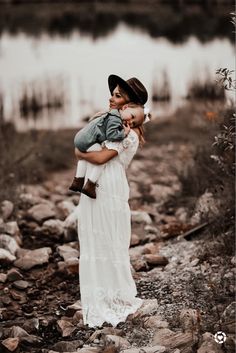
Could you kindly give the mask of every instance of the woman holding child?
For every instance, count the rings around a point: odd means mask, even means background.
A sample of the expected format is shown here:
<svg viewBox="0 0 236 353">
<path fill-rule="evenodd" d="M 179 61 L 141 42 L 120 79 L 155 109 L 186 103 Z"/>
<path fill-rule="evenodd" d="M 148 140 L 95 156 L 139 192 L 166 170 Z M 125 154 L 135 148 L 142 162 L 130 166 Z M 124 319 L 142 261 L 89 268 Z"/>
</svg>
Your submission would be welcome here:
<svg viewBox="0 0 236 353">
<path fill-rule="evenodd" d="M 129 194 L 129 188 L 125 171 L 137 150 L 139 143 L 143 141 L 143 132 L 142 125 L 144 121 L 144 110 L 143 106 L 146 102 L 148 97 L 146 89 L 138 79 L 132 78 L 126 81 L 115 75 L 110 75 L 108 79 L 109 88 L 111 93 L 110 104 L 110 111 L 121 117 L 124 130 L 120 129 L 122 137 L 112 141 L 108 139 L 104 142 L 101 151 L 82 152 L 76 149 L 76 156 L 80 160 L 89 162 L 85 171 L 84 179 L 80 187 L 82 192 L 79 205 L 79 226 L 78 230 L 80 246 L 80 263 L 79 267 L 81 299 L 84 323 L 92 327 L 100 326 L 105 322 L 115 326 L 120 322 L 125 321 L 128 315 L 133 313 L 142 305 L 142 300 L 136 297 L 137 291 L 131 272 L 130 266 L 129 249 L 131 233 L 131 216 L 128 202 Z M 86 187 L 91 171 L 92 165 L 103 165 L 97 180 L 92 180 L 96 188 L 95 195 L 93 190 L 94 197 L 82 191 Z M 126 119 L 122 118 L 122 114 L 127 109 Z M 131 111 L 134 107 L 139 109 Z"/>
</svg>

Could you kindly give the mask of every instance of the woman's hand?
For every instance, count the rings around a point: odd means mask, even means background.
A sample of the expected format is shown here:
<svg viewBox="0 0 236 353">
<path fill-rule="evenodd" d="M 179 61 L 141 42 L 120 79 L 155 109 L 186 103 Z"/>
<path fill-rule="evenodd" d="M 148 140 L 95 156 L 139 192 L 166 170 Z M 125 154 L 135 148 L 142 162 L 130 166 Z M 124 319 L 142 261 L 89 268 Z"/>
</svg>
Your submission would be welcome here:
<svg viewBox="0 0 236 353">
<path fill-rule="evenodd" d="M 75 155 L 78 160 L 79 160 L 83 159 L 84 153 L 79 150 L 80 149 L 75 148 Z"/>
</svg>

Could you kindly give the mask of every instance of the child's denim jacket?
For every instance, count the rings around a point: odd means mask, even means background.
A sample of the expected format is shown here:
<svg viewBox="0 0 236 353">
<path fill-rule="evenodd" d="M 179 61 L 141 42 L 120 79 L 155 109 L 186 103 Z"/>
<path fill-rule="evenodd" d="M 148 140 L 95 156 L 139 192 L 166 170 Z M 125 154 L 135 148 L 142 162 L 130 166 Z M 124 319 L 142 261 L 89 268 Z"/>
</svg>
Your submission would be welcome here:
<svg viewBox="0 0 236 353">
<path fill-rule="evenodd" d="M 124 139 L 125 135 L 123 127 L 123 122 L 119 112 L 117 109 L 113 109 L 108 112 L 96 118 L 90 122 L 82 129 L 77 133 L 74 139 L 74 143 L 75 147 L 79 149 L 80 151 L 84 152 L 95 143 L 99 143 L 100 144 L 106 140 L 112 141 L 120 141 Z"/>
</svg>

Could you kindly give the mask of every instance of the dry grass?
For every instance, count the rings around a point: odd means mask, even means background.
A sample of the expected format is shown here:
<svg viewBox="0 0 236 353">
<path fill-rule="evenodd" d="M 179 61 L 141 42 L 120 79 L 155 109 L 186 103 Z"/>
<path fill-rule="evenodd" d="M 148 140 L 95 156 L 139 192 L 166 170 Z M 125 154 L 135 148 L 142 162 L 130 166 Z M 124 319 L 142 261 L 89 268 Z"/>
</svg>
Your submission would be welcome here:
<svg viewBox="0 0 236 353">
<path fill-rule="evenodd" d="M 21 183 L 39 183 L 47 177 L 48 173 L 59 170 L 69 168 L 73 165 L 74 161 L 73 144 L 74 130 L 42 131 L 33 130 L 25 133 L 17 133 L 12 124 L 0 124 L 0 200 L 6 199 L 15 200 L 17 186 Z"/>
</svg>

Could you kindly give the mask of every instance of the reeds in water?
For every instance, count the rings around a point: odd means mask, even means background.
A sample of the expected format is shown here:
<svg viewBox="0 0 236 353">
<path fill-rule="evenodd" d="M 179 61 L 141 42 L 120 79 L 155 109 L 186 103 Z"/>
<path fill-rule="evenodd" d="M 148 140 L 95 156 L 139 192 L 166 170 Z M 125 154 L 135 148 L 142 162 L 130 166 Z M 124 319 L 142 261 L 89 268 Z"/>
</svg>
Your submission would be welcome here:
<svg viewBox="0 0 236 353">
<path fill-rule="evenodd" d="M 21 117 L 26 118 L 30 116 L 37 118 L 43 111 L 47 110 L 58 110 L 62 109 L 65 105 L 66 101 L 66 95 L 63 82 L 59 79 L 54 80 L 56 81 L 51 82 L 47 81 L 43 83 L 41 82 L 31 82 L 24 86 L 20 95 L 19 102 L 19 109 Z"/>
<path fill-rule="evenodd" d="M 224 88 L 218 85 L 213 81 L 209 80 L 211 79 L 206 79 L 203 83 L 199 80 L 195 79 L 190 83 L 188 91 L 188 94 L 185 99 L 209 100 L 225 100 L 225 92 Z"/>
</svg>

